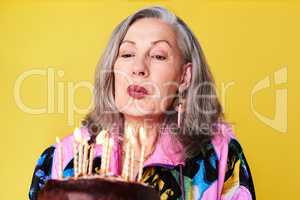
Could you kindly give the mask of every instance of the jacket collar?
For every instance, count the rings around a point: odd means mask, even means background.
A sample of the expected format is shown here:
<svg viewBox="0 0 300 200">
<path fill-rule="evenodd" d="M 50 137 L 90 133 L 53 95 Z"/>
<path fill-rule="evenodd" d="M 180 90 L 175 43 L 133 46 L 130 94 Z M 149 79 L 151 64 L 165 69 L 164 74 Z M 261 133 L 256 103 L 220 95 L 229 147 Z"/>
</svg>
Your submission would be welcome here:
<svg viewBox="0 0 300 200">
<path fill-rule="evenodd" d="M 176 137 L 176 135 L 175 134 L 171 132 L 170 128 L 167 126 L 160 134 L 154 151 L 146 161 L 145 160 L 144 166 L 159 165 L 165 165 L 169 166 L 184 165 L 184 162 L 183 147 Z"/>
</svg>

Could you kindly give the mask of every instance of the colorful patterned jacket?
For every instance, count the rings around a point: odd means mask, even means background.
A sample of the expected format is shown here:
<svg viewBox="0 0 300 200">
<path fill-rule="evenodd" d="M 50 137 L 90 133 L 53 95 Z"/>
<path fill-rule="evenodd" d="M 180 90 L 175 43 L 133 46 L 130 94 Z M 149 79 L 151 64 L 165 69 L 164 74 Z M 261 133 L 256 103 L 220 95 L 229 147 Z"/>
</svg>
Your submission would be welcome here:
<svg viewBox="0 0 300 200">
<path fill-rule="evenodd" d="M 188 160 L 183 160 L 181 154 L 182 150 L 180 145 L 175 145 L 172 133 L 167 128 L 160 136 L 155 149 L 151 156 L 145 161 L 142 179 L 143 182 L 152 186 L 159 192 L 162 200 L 189 200 L 193 199 L 202 200 L 255 200 L 255 191 L 249 167 L 240 144 L 235 137 L 230 126 L 224 123 L 218 124 L 220 132 L 215 133 L 210 145 L 210 149 L 206 156 L 200 155 Z M 30 200 L 36 200 L 38 193 L 44 185 L 48 179 L 56 179 L 58 176 L 57 168 L 58 164 L 58 158 L 55 144 L 45 150 L 40 157 L 35 168 L 29 193 Z M 72 134 L 62 139 L 63 148 L 64 152 L 63 157 L 63 173 L 64 177 L 69 177 L 74 175 L 73 166 L 73 136 Z M 120 147 L 116 144 L 113 149 L 112 158 L 110 164 L 110 171 L 116 174 L 120 174 Z M 95 147 L 95 153 L 93 171 L 97 172 L 101 162 L 101 145 Z M 82 127 L 81 131 L 84 137 L 90 137 L 86 127 Z"/>
</svg>

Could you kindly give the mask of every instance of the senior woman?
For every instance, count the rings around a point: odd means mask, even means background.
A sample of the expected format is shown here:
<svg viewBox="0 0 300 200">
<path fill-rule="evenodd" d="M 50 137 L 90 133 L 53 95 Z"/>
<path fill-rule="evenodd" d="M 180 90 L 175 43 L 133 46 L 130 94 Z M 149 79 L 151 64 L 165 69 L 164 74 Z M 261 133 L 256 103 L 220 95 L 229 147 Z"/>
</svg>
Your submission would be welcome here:
<svg viewBox="0 0 300 200">
<path fill-rule="evenodd" d="M 197 39 L 187 25 L 178 17 L 163 7 L 154 6 L 142 9 L 123 20 L 114 30 L 108 44 L 97 66 L 94 92 L 95 104 L 93 109 L 87 116 L 81 128 L 86 137 L 90 138 L 90 143 L 95 142 L 95 138 L 101 130 L 106 129 L 116 138 L 118 148 L 113 150 L 115 156 L 110 165 L 111 169 L 116 175 L 120 175 L 120 165 L 122 165 L 122 155 L 124 148 L 122 144 L 125 128 L 129 125 L 135 130 L 143 126 L 146 133 L 146 140 L 142 141 L 138 131 L 134 135 L 136 140 L 135 151 L 136 158 L 140 157 L 141 143 L 146 143 L 142 181 L 158 190 L 162 199 L 240 200 L 246 200 L 255 199 L 255 192 L 250 170 L 240 145 L 235 137 L 229 124 L 225 122 L 221 106 L 216 94 L 214 80 Z M 29 194 L 31 200 L 36 199 L 37 194 L 47 180 L 57 178 L 57 168 L 58 162 L 56 144 L 44 150 L 35 169 Z M 63 175 L 67 177 L 73 175 L 73 156 L 65 152 L 63 166 Z M 63 147 L 72 151 L 72 134 L 62 140 Z M 96 154 L 94 158 L 94 173 L 101 158 L 101 153 L 97 153 L 97 148 L 102 148 L 96 146 Z M 135 167 L 133 171 L 136 178 L 139 170 Z"/>
</svg>

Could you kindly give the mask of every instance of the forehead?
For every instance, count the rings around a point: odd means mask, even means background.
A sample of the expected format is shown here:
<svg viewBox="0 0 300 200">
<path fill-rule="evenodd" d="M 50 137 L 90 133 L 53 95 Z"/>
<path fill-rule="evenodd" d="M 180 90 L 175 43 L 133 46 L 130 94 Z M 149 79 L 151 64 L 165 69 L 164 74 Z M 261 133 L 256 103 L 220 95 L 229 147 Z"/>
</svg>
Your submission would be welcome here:
<svg viewBox="0 0 300 200">
<path fill-rule="evenodd" d="M 133 41 L 136 43 L 141 42 L 151 42 L 155 41 L 164 40 L 168 42 L 172 46 L 177 46 L 176 43 L 176 34 L 172 27 L 166 23 L 158 19 L 150 18 L 145 18 L 137 21 L 130 26 L 124 38 L 124 40 L 128 40 Z"/>
</svg>

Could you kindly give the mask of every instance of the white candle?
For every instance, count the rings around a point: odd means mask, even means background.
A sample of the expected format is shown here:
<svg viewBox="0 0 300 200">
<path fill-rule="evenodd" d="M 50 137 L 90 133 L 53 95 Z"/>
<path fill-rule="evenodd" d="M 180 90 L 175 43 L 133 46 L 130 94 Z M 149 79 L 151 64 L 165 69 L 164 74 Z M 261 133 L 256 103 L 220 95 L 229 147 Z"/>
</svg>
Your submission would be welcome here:
<svg viewBox="0 0 300 200">
<path fill-rule="evenodd" d="M 58 155 L 58 177 L 59 179 L 63 179 L 63 167 L 62 152 L 62 146 L 60 141 L 58 137 L 56 137 L 57 147 L 58 153 L 57 151 Z"/>
<path fill-rule="evenodd" d="M 129 136 L 130 138 L 129 143 L 130 141 L 130 180 L 133 181 L 134 181 L 135 177 L 133 176 L 135 175 L 134 172 L 135 167 L 134 169 L 135 152 L 136 139 L 134 133 L 132 129 L 131 128 L 131 132 Z"/>
<path fill-rule="evenodd" d="M 92 174 L 93 166 L 94 152 L 94 144 L 91 144 L 90 148 L 89 163 L 88 175 L 91 176 Z"/>
<path fill-rule="evenodd" d="M 127 182 L 128 178 L 128 172 L 129 168 L 128 170 L 129 164 L 129 156 L 130 146 L 129 142 L 126 142 L 126 147 L 124 161 L 123 163 L 122 176 Z"/>
<path fill-rule="evenodd" d="M 138 181 L 139 182 L 141 181 L 143 170 L 144 160 L 145 148 L 146 134 L 143 127 L 141 127 L 139 132 L 140 136 L 141 144 L 141 153 L 139 166 Z"/>
<path fill-rule="evenodd" d="M 100 172 L 105 175 L 106 172 L 107 154 L 109 142 L 108 133 L 107 131 L 104 131 L 99 134 L 102 134 L 102 139 L 103 137 L 102 141 L 100 141 L 102 145 L 102 150 L 101 161 L 101 165 Z"/>
<path fill-rule="evenodd" d="M 83 161 L 82 156 L 82 137 L 80 128 L 76 128 L 74 132 L 74 135 L 75 139 L 79 144 L 79 150 L 75 152 L 78 152 L 78 164 L 76 177 L 80 175 L 82 172 L 82 159 Z M 77 155 L 76 158 L 77 160 Z M 75 160 L 75 157 L 74 158 Z"/>
<path fill-rule="evenodd" d="M 130 150 L 130 156 L 131 154 L 130 159 L 130 181 L 134 181 L 134 148 L 132 144 Z"/>
<path fill-rule="evenodd" d="M 96 144 L 103 144 L 104 142 L 104 136 L 105 136 L 107 131 L 105 130 L 101 130 L 99 134 L 98 132 L 98 135 L 96 137 Z"/>
<path fill-rule="evenodd" d="M 129 167 L 130 153 L 130 141 L 129 141 L 131 137 L 132 133 L 132 130 L 130 126 L 128 126 L 127 131 L 126 129 L 123 145 L 127 145 L 125 147 L 125 156 L 123 160 L 122 177 L 127 181 L 128 181 L 129 175 L 129 169 L 130 171 Z"/>
<path fill-rule="evenodd" d="M 84 143 L 84 147 L 83 160 L 83 164 L 82 171 L 83 175 L 86 175 L 87 173 L 88 157 L 88 150 L 89 146 L 87 140 L 85 140 Z"/>
<path fill-rule="evenodd" d="M 83 158 L 82 151 L 83 145 L 81 141 L 80 140 L 79 147 L 79 159 L 78 163 L 79 161 L 78 168 L 78 174 L 81 175 L 82 173 L 82 166 Z"/>
<path fill-rule="evenodd" d="M 105 173 L 106 161 L 106 157 L 105 159 L 106 153 L 106 143 L 104 140 L 102 147 L 101 163 L 100 173 L 103 174 Z"/>
<path fill-rule="evenodd" d="M 78 154 L 77 149 L 77 144 L 75 140 L 73 142 L 73 162 L 74 176 L 77 177 L 78 177 L 78 159 L 77 152 Z"/>
<path fill-rule="evenodd" d="M 97 145 L 101 145 L 101 149 L 102 151 L 101 156 L 101 160 L 100 171 L 97 173 L 101 173 L 100 174 L 104 172 L 104 164 L 103 164 L 105 161 L 104 162 L 105 158 L 104 160 L 105 154 L 105 142 L 106 130 L 101 130 L 100 133 L 99 132 L 96 138 L 96 143 Z"/>
<path fill-rule="evenodd" d="M 142 145 L 141 150 L 141 154 L 139 166 L 138 183 L 139 182 L 140 182 L 142 177 L 143 169 L 144 157 L 145 149 L 144 145 Z"/>
<path fill-rule="evenodd" d="M 113 146 L 114 142 L 114 141 L 113 139 L 108 137 L 108 146 L 106 159 L 107 159 L 106 163 L 105 172 L 107 175 L 109 172 L 109 168 L 111 156 Z"/>
</svg>

